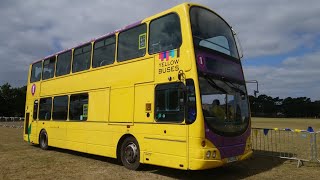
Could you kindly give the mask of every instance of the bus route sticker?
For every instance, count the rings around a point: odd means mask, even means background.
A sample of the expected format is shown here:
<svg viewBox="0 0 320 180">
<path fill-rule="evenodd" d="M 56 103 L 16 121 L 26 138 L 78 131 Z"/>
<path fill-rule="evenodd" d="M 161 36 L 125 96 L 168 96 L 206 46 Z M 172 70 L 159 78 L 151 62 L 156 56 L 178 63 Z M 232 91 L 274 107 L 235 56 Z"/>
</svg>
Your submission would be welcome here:
<svg viewBox="0 0 320 180">
<path fill-rule="evenodd" d="M 141 49 L 145 49 L 146 47 L 146 33 L 142 33 L 144 34 L 140 34 L 139 37 L 139 51 Z"/>
<path fill-rule="evenodd" d="M 32 97 L 33 95 L 34 97 L 34 95 L 36 91 L 36 85 L 34 83 L 31 88 Z"/>
<path fill-rule="evenodd" d="M 88 110 L 88 104 L 83 104 L 83 117 L 86 118 L 87 118 Z"/>
</svg>

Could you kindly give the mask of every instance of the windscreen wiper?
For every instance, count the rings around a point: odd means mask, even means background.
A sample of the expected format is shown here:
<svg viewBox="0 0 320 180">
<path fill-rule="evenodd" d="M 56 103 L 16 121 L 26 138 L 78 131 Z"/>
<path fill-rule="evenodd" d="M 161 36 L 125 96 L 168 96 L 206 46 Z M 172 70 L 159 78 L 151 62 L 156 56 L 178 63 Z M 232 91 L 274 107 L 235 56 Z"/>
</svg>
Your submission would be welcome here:
<svg viewBox="0 0 320 180">
<path fill-rule="evenodd" d="M 225 92 L 223 93 L 227 94 L 227 91 L 221 87 L 216 84 L 212 79 L 206 76 L 203 77 L 208 81 L 208 82 L 210 85 L 219 90 L 222 92 Z"/>
<path fill-rule="evenodd" d="M 229 80 L 223 77 L 222 78 L 222 82 L 223 82 L 229 87 L 232 89 L 233 89 L 238 92 L 239 92 L 243 95 L 245 95 L 245 92 L 239 88 L 237 87 L 236 86 L 236 85 Z M 232 85 L 231 87 L 228 83 L 230 83 Z M 225 82 L 229 82 L 227 83 Z"/>
<path fill-rule="evenodd" d="M 210 43 L 220 47 L 228 51 L 229 51 L 231 50 L 221 45 L 208 40 L 198 36 L 193 35 L 193 37 L 195 37 L 196 38 Z"/>
</svg>

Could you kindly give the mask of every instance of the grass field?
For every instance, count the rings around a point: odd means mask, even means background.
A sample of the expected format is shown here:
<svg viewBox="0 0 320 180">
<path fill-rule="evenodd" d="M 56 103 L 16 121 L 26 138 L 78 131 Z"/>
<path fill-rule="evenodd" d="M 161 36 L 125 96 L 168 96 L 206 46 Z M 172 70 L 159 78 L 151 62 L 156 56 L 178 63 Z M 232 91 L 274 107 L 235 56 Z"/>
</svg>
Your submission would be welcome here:
<svg viewBox="0 0 320 180">
<path fill-rule="evenodd" d="M 252 120 L 252 127 L 259 128 L 283 128 L 300 129 L 305 130 L 309 127 L 307 126 L 312 126 L 315 131 L 320 131 L 320 119 L 309 119 L 289 118 L 261 118 L 253 117 Z"/>
<path fill-rule="evenodd" d="M 288 161 L 274 158 L 270 158 L 255 156 L 249 160 L 235 164 L 210 170 L 200 171 L 184 171 L 154 166 L 149 166 L 145 165 L 140 171 L 129 171 L 119 164 L 113 159 L 65 150 L 59 149 L 54 149 L 47 151 L 41 150 L 38 146 L 30 145 L 22 140 L 22 129 L 17 129 L 0 127 L 0 179 L 91 179 L 198 179 L 268 179 L 317 179 L 320 175 L 319 167 L 316 167 L 307 165 L 300 168 L 296 168 L 296 161 Z"/>
</svg>

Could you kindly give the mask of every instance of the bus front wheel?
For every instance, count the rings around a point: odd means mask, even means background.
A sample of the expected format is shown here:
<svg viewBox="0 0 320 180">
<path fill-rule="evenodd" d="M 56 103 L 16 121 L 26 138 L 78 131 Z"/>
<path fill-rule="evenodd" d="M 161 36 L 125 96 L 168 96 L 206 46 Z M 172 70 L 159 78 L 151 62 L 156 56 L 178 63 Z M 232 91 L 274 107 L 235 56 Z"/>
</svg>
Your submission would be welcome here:
<svg viewBox="0 0 320 180">
<path fill-rule="evenodd" d="M 127 168 L 131 170 L 136 170 L 139 168 L 140 164 L 140 152 L 139 145 L 137 141 L 134 137 L 127 137 L 123 142 L 121 146 L 121 161 L 123 165 Z"/>
<path fill-rule="evenodd" d="M 46 150 L 48 149 L 48 136 L 46 130 L 42 130 L 39 137 L 39 144 L 41 149 Z"/>
</svg>

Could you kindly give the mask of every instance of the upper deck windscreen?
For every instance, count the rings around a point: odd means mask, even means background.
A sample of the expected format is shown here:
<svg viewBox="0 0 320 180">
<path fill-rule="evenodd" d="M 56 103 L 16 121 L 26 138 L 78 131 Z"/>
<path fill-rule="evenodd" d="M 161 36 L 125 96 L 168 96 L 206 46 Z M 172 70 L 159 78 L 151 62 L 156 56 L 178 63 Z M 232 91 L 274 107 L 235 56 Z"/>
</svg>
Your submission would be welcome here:
<svg viewBox="0 0 320 180">
<path fill-rule="evenodd" d="M 206 9 L 196 6 L 191 8 L 190 13 L 193 41 L 195 47 L 199 47 L 206 48 L 220 52 L 231 56 L 235 58 L 240 59 L 238 54 L 234 37 L 232 31 L 230 27 L 224 20 L 214 13 Z"/>
</svg>

